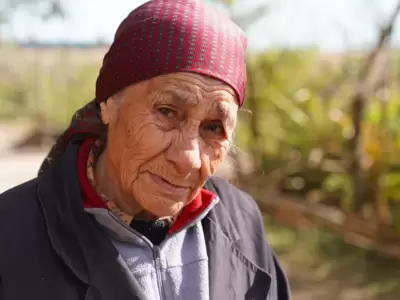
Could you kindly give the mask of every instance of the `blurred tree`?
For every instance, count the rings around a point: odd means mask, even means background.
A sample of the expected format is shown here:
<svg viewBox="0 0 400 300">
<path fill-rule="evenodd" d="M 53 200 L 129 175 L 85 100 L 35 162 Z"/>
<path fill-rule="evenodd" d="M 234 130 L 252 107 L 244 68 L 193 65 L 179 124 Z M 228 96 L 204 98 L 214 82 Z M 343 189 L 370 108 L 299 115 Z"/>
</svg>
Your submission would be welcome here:
<svg viewBox="0 0 400 300">
<path fill-rule="evenodd" d="M 62 3 L 63 0 L 2 0 L 0 4 L 0 47 L 3 43 L 3 34 L 2 30 L 7 26 L 11 19 L 13 14 L 19 9 L 24 8 L 29 10 L 30 14 L 45 21 L 46 21 L 53 17 L 64 18 L 65 16 L 65 12 L 64 7 Z"/>
<path fill-rule="evenodd" d="M 227 10 L 232 20 L 245 31 L 249 30 L 250 27 L 261 18 L 265 16 L 269 12 L 270 6 L 270 1 L 266 1 L 245 12 L 242 11 L 236 12 L 235 7 L 238 1 L 234 0 L 212 0 L 210 1 L 223 5 Z M 248 72 L 248 83 L 249 87 L 248 91 L 246 108 L 251 114 L 250 125 L 253 144 L 256 144 L 260 143 L 261 139 L 259 126 L 260 122 L 259 106 L 260 104 L 259 100 L 254 92 L 252 78 L 258 71 L 258 69 L 252 73 Z M 240 166 L 238 152 L 234 152 L 231 154 L 235 168 L 236 173 L 235 175 L 239 182 L 243 181 L 244 177 Z M 260 165 L 260 155 L 258 147 L 251 147 L 250 152 L 256 165 Z"/>
<path fill-rule="evenodd" d="M 214 2 L 222 4 L 226 7 L 233 21 L 241 27 L 245 31 L 262 17 L 266 15 L 269 11 L 270 6 L 270 2 L 266 1 L 263 3 L 256 6 L 248 12 L 244 13 L 242 11 L 238 13 L 235 12 L 234 8 L 237 1 L 233 0 L 211 0 Z"/>
<path fill-rule="evenodd" d="M 40 6 L 45 8 L 39 12 L 39 16 L 45 20 L 49 19 L 51 17 L 55 16 L 63 18 L 65 16 L 65 12 L 62 4 L 62 0 L 3 0 L 0 6 L 0 24 L 4 24 L 8 22 L 11 16 L 15 11 L 21 7 L 31 7 L 29 8 Z"/>
<path fill-rule="evenodd" d="M 400 95 L 398 83 L 399 75 L 389 77 L 394 66 L 399 67 L 392 58 L 388 48 L 394 25 L 400 12 L 400 1 L 396 1 L 392 11 L 385 17 L 380 13 L 377 29 L 378 39 L 371 49 L 358 53 L 345 53 L 337 56 L 310 51 L 280 49 L 263 53 L 248 53 L 248 89 L 245 105 L 252 113 L 240 119 L 236 138 L 239 146 L 251 155 L 254 162 L 254 173 L 249 176 L 241 176 L 239 166 L 237 178 L 241 187 L 249 188 L 263 206 L 265 200 L 279 196 L 275 206 L 270 212 L 283 207 L 280 196 L 300 196 L 291 200 L 293 211 L 297 213 L 299 208 L 297 200 L 305 206 L 304 213 L 318 218 L 318 225 L 339 231 L 343 238 L 351 243 L 359 244 L 350 234 L 359 235 L 374 244 L 373 248 L 383 253 L 400 258 L 400 237 L 394 233 L 394 229 L 400 232 L 400 178 L 398 149 L 400 145 L 400 127 L 397 120 L 400 112 Z M 261 17 L 270 12 L 272 0 L 265 0 L 263 6 L 241 10 L 235 9 L 240 0 L 213 0 L 226 8 L 233 20 L 246 31 Z M 306 207 L 310 203 L 318 203 L 325 214 L 313 207 Z M 290 216 L 290 221 L 299 220 L 288 211 L 280 215 Z M 372 2 L 368 8 L 368 13 L 376 11 Z M 277 194 L 266 197 L 272 191 Z M 387 64 L 381 63 L 385 57 Z M 325 210 L 332 206 L 334 210 Z"/>
<path fill-rule="evenodd" d="M 351 100 L 351 105 L 352 123 L 354 132 L 348 144 L 349 150 L 349 173 L 352 182 L 353 202 L 353 212 L 360 212 L 365 202 L 363 172 L 362 168 L 364 156 L 363 150 L 364 144 L 362 138 L 362 124 L 366 108 L 366 103 L 371 96 L 376 90 L 376 83 L 371 81 L 374 71 L 378 66 L 379 61 L 378 59 L 385 49 L 392 35 L 393 31 L 394 25 L 400 12 L 400 1 L 398 1 L 387 23 L 380 28 L 379 33 L 379 37 L 375 46 L 369 53 L 365 60 L 364 64 L 358 73 L 356 85 L 356 91 Z M 380 77 L 386 75 L 383 72 Z"/>
</svg>

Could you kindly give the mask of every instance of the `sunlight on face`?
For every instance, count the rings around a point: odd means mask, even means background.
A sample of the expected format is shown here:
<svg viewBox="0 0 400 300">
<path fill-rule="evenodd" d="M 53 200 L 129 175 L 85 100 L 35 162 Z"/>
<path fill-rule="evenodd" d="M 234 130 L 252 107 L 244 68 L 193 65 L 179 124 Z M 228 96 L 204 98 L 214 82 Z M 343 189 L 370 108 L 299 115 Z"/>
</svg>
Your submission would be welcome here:
<svg viewBox="0 0 400 300">
<path fill-rule="evenodd" d="M 209 176 L 213 175 L 229 150 L 230 141 L 236 122 L 238 107 L 234 91 L 227 85 L 213 79 L 190 73 L 176 73 L 161 76 L 128 87 L 125 91 L 125 99 L 120 107 L 110 102 L 103 110 L 103 114 L 115 114 L 115 118 L 110 118 L 108 141 L 106 156 L 107 163 L 113 171 L 113 175 L 125 203 L 137 203 L 145 210 L 158 217 L 172 216 L 177 214 L 199 191 Z"/>
</svg>

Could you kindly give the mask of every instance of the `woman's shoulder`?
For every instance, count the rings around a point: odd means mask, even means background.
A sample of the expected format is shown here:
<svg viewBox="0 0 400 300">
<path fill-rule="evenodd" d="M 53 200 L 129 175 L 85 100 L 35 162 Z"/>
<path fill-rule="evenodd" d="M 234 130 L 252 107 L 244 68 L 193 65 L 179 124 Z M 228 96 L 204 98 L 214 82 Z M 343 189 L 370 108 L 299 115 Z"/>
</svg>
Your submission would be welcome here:
<svg viewBox="0 0 400 300">
<path fill-rule="evenodd" d="M 247 215 L 250 217 L 260 217 L 260 213 L 259 208 L 256 202 L 252 196 L 246 192 L 240 189 L 231 183 L 227 180 L 221 177 L 213 176 L 208 180 L 208 186 L 214 189 L 214 193 L 218 196 L 220 200 L 228 211 L 235 212 L 240 212 L 242 216 Z"/>
<path fill-rule="evenodd" d="M 244 242 L 245 239 L 248 243 L 245 247 L 260 247 L 264 248 L 266 245 L 264 225 L 264 220 L 258 205 L 251 195 L 241 190 L 223 178 L 217 177 L 211 177 L 207 185 L 214 189 L 214 193 L 219 197 L 219 205 L 216 205 L 214 209 L 215 218 L 219 223 L 221 219 L 223 220 L 230 220 L 229 222 L 225 222 L 225 224 L 232 224 L 236 231 Z"/>
<path fill-rule="evenodd" d="M 27 208 L 33 205 L 36 205 L 37 201 L 35 201 L 37 196 L 37 179 L 31 180 L 16 186 L 0 194 L 0 220 L 2 223 L 6 219 L 12 220 L 15 213 L 15 217 L 20 217 L 23 212 L 27 210 Z"/>
<path fill-rule="evenodd" d="M 25 249 L 26 246 L 34 246 L 32 245 L 26 245 L 31 241 L 33 237 L 37 237 L 39 232 L 44 232 L 45 226 L 44 220 L 37 197 L 37 179 L 34 179 L 8 190 L 0 195 L 0 245 L 5 245 L 8 247 L 0 247 L 0 257 L 5 253 L 1 250 L 6 250 L 7 252 L 16 254 L 20 248 Z"/>
</svg>

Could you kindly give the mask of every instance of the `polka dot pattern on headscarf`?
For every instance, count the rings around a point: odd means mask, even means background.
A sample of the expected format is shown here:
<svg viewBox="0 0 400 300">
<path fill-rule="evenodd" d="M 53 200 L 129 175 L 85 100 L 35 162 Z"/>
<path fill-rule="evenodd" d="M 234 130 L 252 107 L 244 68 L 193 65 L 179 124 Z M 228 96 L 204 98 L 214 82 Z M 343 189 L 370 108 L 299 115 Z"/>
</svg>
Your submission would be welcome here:
<svg viewBox="0 0 400 300">
<path fill-rule="evenodd" d="M 212 77 L 228 84 L 235 90 L 240 105 L 242 105 L 245 97 L 246 76 L 245 57 L 247 42 L 243 31 L 221 12 L 200 0 L 154 0 L 146 3 L 134 10 L 125 18 L 117 30 L 113 43 L 105 57 L 96 84 L 96 102 L 103 102 L 127 86 L 159 75 L 176 72 L 191 72 Z"/>
</svg>

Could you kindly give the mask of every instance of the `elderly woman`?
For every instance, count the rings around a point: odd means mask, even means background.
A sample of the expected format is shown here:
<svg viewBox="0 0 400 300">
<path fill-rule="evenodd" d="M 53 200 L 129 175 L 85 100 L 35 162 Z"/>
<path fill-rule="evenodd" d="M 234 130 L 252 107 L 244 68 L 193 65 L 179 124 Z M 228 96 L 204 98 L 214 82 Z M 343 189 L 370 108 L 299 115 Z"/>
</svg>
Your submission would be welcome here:
<svg viewBox="0 0 400 300">
<path fill-rule="evenodd" d="M 276 258 L 266 242 L 262 218 L 255 202 L 247 195 L 225 181 L 212 176 L 228 152 L 237 119 L 238 110 L 244 101 L 246 80 L 245 59 L 246 40 L 242 32 L 226 17 L 199 1 L 191 0 L 155 0 L 146 3 L 130 13 L 117 30 L 114 42 L 105 57 L 97 81 L 95 99 L 75 114 L 70 126 L 52 149 L 41 168 L 38 177 L 0 195 L 0 300 L 40 299 L 45 300 L 126 300 L 141 299 L 227 300 L 251 299 L 288 300 L 289 294 L 287 282 Z"/>
</svg>

